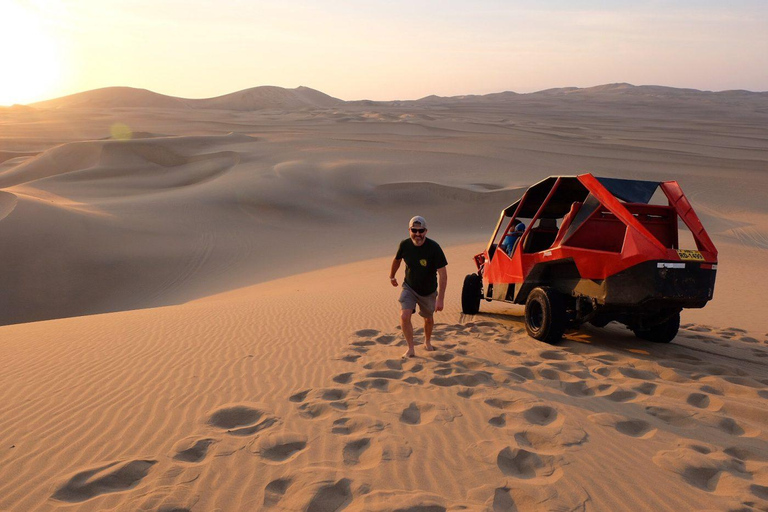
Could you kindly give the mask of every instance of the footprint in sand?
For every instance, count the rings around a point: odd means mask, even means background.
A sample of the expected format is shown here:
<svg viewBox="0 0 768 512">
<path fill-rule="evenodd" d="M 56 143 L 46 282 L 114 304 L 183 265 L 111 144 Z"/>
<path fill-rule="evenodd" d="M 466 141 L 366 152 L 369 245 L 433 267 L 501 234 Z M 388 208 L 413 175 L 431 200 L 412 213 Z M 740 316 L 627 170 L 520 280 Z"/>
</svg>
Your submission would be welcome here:
<svg viewBox="0 0 768 512">
<path fill-rule="evenodd" d="M 528 512 L 548 510 L 566 511 L 587 510 L 591 509 L 586 505 L 591 501 L 590 497 L 580 486 L 570 486 L 564 489 L 560 488 L 556 489 L 550 486 L 505 486 L 492 489 L 484 488 L 473 490 L 473 493 L 483 492 L 483 495 L 491 494 L 491 498 L 487 501 L 485 510 L 496 512 Z"/>
<path fill-rule="evenodd" d="M 400 419 L 401 422 L 412 425 L 417 425 L 421 423 L 421 410 L 413 401 L 407 408 L 403 410 Z"/>
<path fill-rule="evenodd" d="M 521 400 L 507 400 L 499 398 L 489 398 L 484 400 L 484 403 L 489 406 L 496 409 L 508 410 L 512 410 L 518 413 L 525 406 L 525 402 Z"/>
<path fill-rule="evenodd" d="M 430 379 L 430 383 L 441 387 L 461 386 L 468 387 L 474 387 L 482 385 L 494 385 L 495 383 L 492 374 L 484 371 L 475 372 L 460 374 L 449 376 L 437 376 Z"/>
<path fill-rule="evenodd" d="M 516 367 L 509 370 L 509 374 L 514 378 L 522 379 L 522 381 L 529 381 L 535 379 L 535 375 L 533 371 L 528 367 L 524 366 L 519 366 L 521 367 Z"/>
<path fill-rule="evenodd" d="M 634 401 L 638 397 L 638 392 L 626 390 L 618 389 L 613 392 L 605 396 L 604 398 L 613 402 L 622 403 Z"/>
<path fill-rule="evenodd" d="M 343 452 L 343 460 L 345 465 L 359 465 L 363 456 L 371 447 L 371 438 L 366 437 L 347 442 L 344 447 Z M 372 457 L 368 457 L 370 463 L 374 456 Z"/>
<path fill-rule="evenodd" d="M 752 475 L 746 471 L 743 461 L 729 457 L 724 457 L 719 453 L 712 452 L 704 453 L 689 446 L 685 446 L 674 450 L 659 451 L 653 458 L 653 462 L 660 467 L 677 474 L 689 485 L 708 492 L 718 491 L 718 485 L 725 473 L 743 480 L 752 480 Z M 727 489 L 723 489 L 722 494 L 730 494 Z"/>
<path fill-rule="evenodd" d="M 374 436 L 365 436 L 347 441 L 342 451 L 342 460 L 344 465 L 356 469 L 370 469 L 378 466 L 383 461 L 404 460 L 410 457 L 413 451 L 405 439 L 389 434 Z"/>
<path fill-rule="evenodd" d="M 713 411 L 720 410 L 724 404 L 723 401 L 715 397 L 711 397 L 708 394 L 695 392 L 688 395 L 686 399 L 686 403 L 699 409 L 705 409 Z"/>
<path fill-rule="evenodd" d="M 195 463 L 201 462 L 207 455 L 209 447 L 217 441 L 211 438 L 205 438 L 201 439 L 197 438 L 188 438 L 177 443 L 174 447 L 174 452 L 173 459 L 184 462 Z"/>
<path fill-rule="evenodd" d="M 289 397 L 289 401 L 297 403 L 300 403 L 304 401 L 311 390 L 308 389 L 294 394 Z"/>
<path fill-rule="evenodd" d="M 259 455 L 267 463 L 283 463 L 294 459 L 307 447 L 307 437 L 301 434 L 293 433 L 281 433 L 264 436 L 254 441 L 249 448 L 251 452 Z"/>
<path fill-rule="evenodd" d="M 461 389 L 457 392 L 457 396 L 467 399 L 472 398 L 475 394 L 475 389 L 473 388 L 468 388 L 470 387 Z"/>
<path fill-rule="evenodd" d="M 386 412 L 398 414 L 400 422 L 410 425 L 423 425 L 428 424 L 434 421 L 451 422 L 457 417 L 462 415 L 459 411 L 453 407 L 442 404 L 412 401 L 405 409 L 400 410 L 401 406 L 399 403 L 385 404 L 383 408 Z"/>
<path fill-rule="evenodd" d="M 396 338 L 396 336 L 390 335 L 382 335 L 375 338 L 375 342 L 381 345 L 390 345 Z"/>
<path fill-rule="evenodd" d="M 377 361 L 369 362 L 362 367 L 367 370 L 403 370 L 404 364 L 402 360 L 398 359 L 389 359 L 382 361 Z"/>
<path fill-rule="evenodd" d="M 749 447 L 739 446 L 732 446 L 723 450 L 724 453 L 732 457 L 743 461 L 764 462 L 768 462 L 768 454 L 766 454 L 761 451 L 755 450 Z"/>
<path fill-rule="evenodd" d="M 349 478 L 337 479 L 338 467 L 314 467 L 304 469 L 294 473 L 282 474 L 276 479 L 271 480 L 264 488 L 264 497 L 263 506 L 257 510 L 298 510 L 316 512 L 333 512 L 345 509 L 352 504 L 356 494 L 364 488 L 353 489 L 353 481 Z M 249 508 L 256 511 L 256 505 Z"/>
<path fill-rule="evenodd" d="M 371 416 L 359 415 L 353 415 L 336 419 L 333 423 L 331 429 L 331 433 L 339 435 L 366 434 L 371 434 L 383 431 L 388 426 L 384 422 Z"/>
<path fill-rule="evenodd" d="M 327 401 L 337 401 L 347 397 L 348 391 L 341 389 L 336 388 L 332 388 L 328 389 L 321 390 L 320 395 L 320 399 Z"/>
<path fill-rule="evenodd" d="M 504 475 L 519 479 L 527 480 L 536 479 L 539 484 L 551 483 L 562 475 L 562 470 L 555 465 L 557 459 L 553 456 L 547 455 L 542 455 L 520 448 L 514 449 L 507 447 L 498 453 L 497 460 L 497 466 Z"/>
<path fill-rule="evenodd" d="M 353 496 L 351 488 L 351 480 L 344 478 L 332 484 L 321 485 L 315 492 L 306 509 L 307 512 L 334 512 L 342 509 L 352 502 Z"/>
<path fill-rule="evenodd" d="M 365 377 L 374 379 L 379 378 L 387 379 L 392 380 L 398 380 L 404 378 L 404 372 L 397 370 L 373 370 L 365 373 Z"/>
<path fill-rule="evenodd" d="M 389 388 L 393 380 L 386 378 L 367 378 L 354 382 L 354 387 L 359 391 L 363 391 L 372 390 L 387 393 L 394 390 Z"/>
<path fill-rule="evenodd" d="M 295 393 L 289 397 L 289 401 L 300 404 L 298 408 L 299 415 L 308 419 L 314 419 L 322 417 L 331 412 L 332 409 L 343 411 L 358 407 L 363 403 L 353 398 L 349 399 L 350 391 L 346 389 L 336 388 L 322 388 L 324 389 L 314 390 L 310 389 Z"/>
<path fill-rule="evenodd" d="M 635 438 L 648 439 L 654 436 L 657 431 L 649 422 L 643 420 L 628 418 L 619 415 L 607 413 L 599 413 L 588 416 L 588 418 L 595 423 L 602 426 L 612 427 L 619 433 Z"/>
<path fill-rule="evenodd" d="M 227 433 L 237 436 L 245 436 L 254 434 L 272 426 L 277 423 L 278 419 L 264 411 L 259 404 L 232 404 L 220 408 L 214 411 L 210 416 L 208 422 L 211 425 L 220 429 L 224 429 Z"/>
<path fill-rule="evenodd" d="M 646 382 L 632 388 L 634 390 L 641 394 L 651 396 L 655 395 L 656 391 L 657 391 L 658 385 L 650 382 Z"/>
<path fill-rule="evenodd" d="M 589 436 L 584 430 L 579 427 L 569 427 L 555 430 L 532 428 L 514 433 L 515 440 L 520 447 L 540 453 L 557 454 L 563 453 L 568 448 L 578 446 L 583 444 L 588 441 Z"/>
<path fill-rule="evenodd" d="M 101 495 L 128 490 L 137 486 L 147 475 L 152 467 L 158 461 L 152 460 L 131 460 L 129 461 L 118 461 L 77 473 L 55 491 L 51 498 L 56 500 L 73 503 L 82 502 Z"/>
<path fill-rule="evenodd" d="M 348 384 L 351 380 L 354 374 L 354 373 L 350 372 L 346 372 L 337 375 L 332 378 L 333 381 L 340 384 Z"/>
<path fill-rule="evenodd" d="M 497 416 L 495 416 L 488 420 L 488 423 L 493 426 L 499 428 L 506 426 L 506 417 L 505 413 L 502 413 Z"/>
<path fill-rule="evenodd" d="M 355 347 L 367 347 L 371 346 L 376 345 L 376 342 L 371 340 L 359 340 L 361 341 L 357 341 L 351 342 L 351 345 Z"/>
<path fill-rule="evenodd" d="M 269 508 L 278 504 L 285 495 L 292 483 L 292 478 L 281 478 L 271 481 L 265 488 L 263 504 L 265 508 Z"/>
<path fill-rule="evenodd" d="M 532 407 L 523 412 L 523 416 L 528 423 L 530 424 L 542 426 L 550 425 L 557 420 L 559 416 L 557 410 L 549 406 L 542 405 Z"/>
<path fill-rule="evenodd" d="M 332 410 L 329 404 L 320 402 L 307 402 L 299 406 L 298 410 L 301 417 L 312 420 L 327 416 Z"/>
<path fill-rule="evenodd" d="M 562 351 L 554 350 L 546 350 L 539 353 L 539 357 L 542 359 L 549 360 L 566 361 L 569 355 Z"/>
<path fill-rule="evenodd" d="M 745 422 L 741 423 L 728 416 L 701 414 L 700 419 L 701 423 L 717 429 L 729 435 L 736 437 L 755 437 L 760 434 L 761 430 L 750 425 Z"/>
<path fill-rule="evenodd" d="M 582 398 L 598 396 L 602 395 L 613 387 L 612 385 L 598 382 L 589 382 L 581 380 L 580 381 L 570 382 L 565 384 L 562 389 L 568 395 L 573 397 Z"/>
</svg>

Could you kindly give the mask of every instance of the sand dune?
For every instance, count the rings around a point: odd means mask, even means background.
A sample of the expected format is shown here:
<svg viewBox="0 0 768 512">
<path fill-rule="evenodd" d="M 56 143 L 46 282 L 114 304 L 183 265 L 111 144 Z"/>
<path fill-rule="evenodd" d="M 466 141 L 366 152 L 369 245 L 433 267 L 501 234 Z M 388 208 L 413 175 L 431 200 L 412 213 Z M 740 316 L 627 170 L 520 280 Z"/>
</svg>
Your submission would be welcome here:
<svg viewBox="0 0 768 512">
<path fill-rule="evenodd" d="M 340 103 L 310 89 L 242 91 L 194 109 L 144 91 L 109 90 L 68 100 L 79 108 L 42 108 L 0 111 L 0 289 L 0 510 L 520 510 L 768 510 L 768 462 L 766 417 L 768 334 L 762 306 L 768 299 L 766 176 L 768 162 L 765 102 L 753 94 L 637 89 L 621 84 L 588 91 L 425 101 L 421 104 Z M 679 180 L 721 253 L 714 299 L 704 310 L 685 310 L 680 335 L 665 347 L 640 341 L 618 325 L 569 333 L 560 346 L 543 345 L 526 336 L 517 309 L 488 303 L 472 318 L 460 313 L 459 293 L 462 276 L 474 270 L 472 256 L 484 248 L 501 211 L 529 185 L 548 175 L 584 172 L 607 176 Z M 435 334 L 436 351 L 404 362 L 395 290 L 385 276 L 407 219 L 417 213 L 428 217 L 431 235 L 447 248 L 450 291 Z"/>
<path fill-rule="evenodd" d="M 50 100 L 34 103 L 32 107 L 41 109 L 76 108 L 135 108 L 188 109 L 219 109 L 241 111 L 268 109 L 278 109 L 291 110 L 301 108 L 333 107 L 345 102 L 304 86 L 292 89 L 270 86 L 260 86 L 217 97 L 205 99 L 189 99 L 167 96 L 147 90 L 127 87 L 110 87 L 88 91 Z"/>
</svg>

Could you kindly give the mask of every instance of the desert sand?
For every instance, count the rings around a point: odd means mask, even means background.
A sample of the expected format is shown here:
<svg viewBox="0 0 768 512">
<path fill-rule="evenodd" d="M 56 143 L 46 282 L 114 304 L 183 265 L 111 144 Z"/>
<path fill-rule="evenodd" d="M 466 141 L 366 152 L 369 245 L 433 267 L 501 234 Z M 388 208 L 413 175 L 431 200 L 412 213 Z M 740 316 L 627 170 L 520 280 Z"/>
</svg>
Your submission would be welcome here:
<svg viewBox="0 0 768 512">
<path fill-rule="evenodd" d="M 768 99 L 764 93 L 716 93 L 618 84 L 604 87 L 400 102 L 344 102 L 310 89 L 257 88 L 207 100 L 185 100 L 124 88 L 96 91 L 22 108 L 0 108 L 0 287 L 0 510 L 374 510 L 438 511 L 443 510 L 768 510 L 768 328 L 764 305 L 768 299 L 768 211 L 764 197 L 768 182 Z M 471 257 L 484 249 L 502 208 L 514 201 L 525 187 L 549 175 L 583 172 L 604 176 L 679 181 L 721 253 L 714 300 L 703 310 L 685 310 L 680 335 L 670 345 L 647 344 L 619 325 L 573 331 L 558 345 L 545 345 L 526 336 L 519 307 L 484 303 L 478 316 L 461 315 L 459 296 L 462 277 L 475 269 Z M 449 284 L 445 311 L 436 316 L 435 350 L 404 361 L 395 290 L 386 279 L 392 256 L 412 214 L 423 214 L 448 257 Z"/>
</svg>

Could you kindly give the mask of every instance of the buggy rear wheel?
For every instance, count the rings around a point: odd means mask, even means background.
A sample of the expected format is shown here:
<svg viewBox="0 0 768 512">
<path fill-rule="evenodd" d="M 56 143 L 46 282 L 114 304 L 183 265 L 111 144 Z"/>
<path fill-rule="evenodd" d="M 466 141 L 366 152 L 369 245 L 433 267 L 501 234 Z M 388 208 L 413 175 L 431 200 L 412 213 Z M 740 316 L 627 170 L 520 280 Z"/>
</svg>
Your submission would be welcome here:
<svg viewBox="0 0 768 512">
<path fill-rule="evenodd" d="M 467 275 L 465 278 L 462 289 L 462 310 L 464 314 L 478 314 L 483 291 L 483 285 L 482 278 L 476 273 Z"/>
<path fill-rule="evenodd" d="M 557 292 L 547 287 L 538 287 L 533 290 L 528 297 L 525 307 L 525 322 L 527 334 L 535 339 L 549 343 L 556 343 L 562 338 L 567 322 L 564 298 Z"/>
<path fill-rule="evenodd" d="M 647 329 L 633 329 L 634 334 L 639 338 L 656 343 L 669 343 L 675 338 L 678 332 L 680 324 L 680 312 L 676 313 L 659 324 Z"/>
</svg>

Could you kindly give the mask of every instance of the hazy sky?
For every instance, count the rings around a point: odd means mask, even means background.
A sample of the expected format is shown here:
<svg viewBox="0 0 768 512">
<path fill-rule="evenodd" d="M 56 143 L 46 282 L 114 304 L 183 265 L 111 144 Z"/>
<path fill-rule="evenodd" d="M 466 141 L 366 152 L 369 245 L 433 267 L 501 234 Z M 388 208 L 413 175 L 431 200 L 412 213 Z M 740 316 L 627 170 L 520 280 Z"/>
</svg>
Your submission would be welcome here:
<svg viewBox="0 0 768 512">
<path fill-rule="evenodd" d="M 121 85 L 145 88 L 165 94 L 194 98 L 215 96 L 259 85 L 308 86 L 342 99 L 414 99 L 431 94 L 445 95 L 476 94 L 504 91 L 530 92 L 547 88 L 623 82 L 714 90 L 737 89 L 768 91 L 768 0 L 633 0 L 540 0 L 536 1 L 498 0 L 373 0 L 210 0 L 0 0 L 0 104 L 24 103 L 100 87 Z"/>
</svg>

